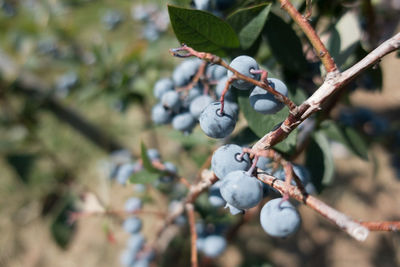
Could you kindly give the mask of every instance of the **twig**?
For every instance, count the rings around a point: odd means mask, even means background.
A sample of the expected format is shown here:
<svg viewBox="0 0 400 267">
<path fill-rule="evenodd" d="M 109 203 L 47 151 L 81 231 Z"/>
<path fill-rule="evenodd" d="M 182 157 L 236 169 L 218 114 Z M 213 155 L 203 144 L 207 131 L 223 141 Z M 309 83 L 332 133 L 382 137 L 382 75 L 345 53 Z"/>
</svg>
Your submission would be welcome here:
<svg viewBox="0 0 400 267">
<path fill-rule="evenodd" d="M 185 178 L 181 176 L 180 176 L 176 173 L 171 172 L 167 170 L 165 166 L 161 161 L 157 160 L 153 161 L 152 162 L 152 166 L 157 169 L 161 171 L 163 171 L 167 173 L 165 174 L 172 176 L 177 179 L 178 179 L 179 182 L 185 186 L 185 187 L 190 188 L 191 185 L 189 181 Z M 141 163 L 141 160 L 140 161 Z"/>
<path fill-rule="evenodd" d="M 180 202 L 180 203 L 170 215 L 165 218 L 164 222 L 161 226 L 156 233 L 156 237 L 152 245 L 153 248 L 158 240 L 162 235 L 165 230 L 174 222 L 174 220 L 184 212 L 184 208 L 187 203 L 193 203 L 197 199 L 199 195 L 208 189 L 211 185 L 215 183 L 218 179 L 212 171 L 205 169 L 201 172 L 201 180 L 196 184 L 191 186 L 187 195 L 185 199 Z"/>
<path fill-rule="evenodd" d="M 259 81 L 251 78 L 242 74 L 230 66 L 224 61 L 219 57 L 210 53 L 200 52 L 197 51 L 192 48 L 185 45 L 183 45 L 179 48 L 171 49 L 169 50 L 172 55 L 176 57 L 181 57 L 185 58 L 187 57 L 194 56 L 200 59 L 210 62 L 214 64 L 220 65 L 234 73 L 232 79 L 240 79 L 255 85 L 267 91 L 273 95 L 279 101 L 287 105 L 290 111 L 294 110 L 297 108 L 296 104 L 287 97 L 274 89 L 269 85 L 266 78 Z M 222 100 L 224 98 L 221 96 Z"/>
<path fill-rule="evenodd" d="M 311 17 L 312 13 L 312 0 L 306 0 L 306 12 L 304 16 L 307 20 Z"/>
<path fill-rule="evenodd" d="M 284 182 L 268 174 L 262 173 L 262 170 L 258 170 L 260 171 L 257 176 L 258 179 L 263 182 L 282 192 L 286 192 L 293 198 L 303 203 L 311 208 L 335 224 L 340 228 L 345 231 L 354 238 L 359 241 L 364 241 L 367 237 L 369 233 L 368 229 L 344 214 L 338 211 L 316 198 L 310 195 L 303 195 L 302 193 L 296 186 L 288 185 Z"/>
<path fill-rule="evenodd" d="M 386 55 L 396 50 L 400 47 L 400 32 L 383 43 L 361 60 L 350 68 L 342 73 L 337 71 L 329 73 L 328 74 L 324 83 L 302 104 L 298 108 L 295 113 L 290 113 L 280 127 L 273 131 L 268 133 L 257 142 L 253 147 L 254 150 L 262 150 L 267 149 L 280 142 L 286 138 L 299 124 L 311 115 L 320 110 L 322 105 L 336 92 L 341 89 L 352 80 L 358 76 L 361 72 L 377 63 L 382 58 Z"/>
<path fill-rule="evenodd" d="M 291 3 L 290 1 L 286 0 L 279 0 L 281 4 L 281 8 L 285 10 L 302 30 L 305 34 L 316 51 L 316 53 L 320 59 L 326 70 L 329 73 L 337 70 L 337 67 L 333 59 L 317 34 L 307 20 L 307 18 L 302 16 L 297 10 Z"/>
<path fill-rule="evenodd" d="M 384 222 L 360 222 L 360 224 L 366 227 L 371 231 L 393 231 L 397 232 L 400 231 L 400 221 L 386 221 Z"/>
<path fill-rule="evenodd" d="M 191 240 L 191 265 L 192 267 L 196 267 L 198 266 L 197 247 L 196 243 L 197 239 L 197 236 L 195 224 L 195 220 L 194 207 L 192 203 L 186 203 L 185 206 L 189 223 L 190 228 Z"/>
<path fill-rule="evenodd" d="M 206 78 L 204 74 L 207 66 L 208 65 L 207 62 L 202 62 L 202 63 L 199 67 L 195 75 L 192 79 L 190 83 L 187 85 L 183 87 L 177 89 L 178 93 L 180 91 L 187 91 L 191 89 L 200 81 Z"/>
</svg>

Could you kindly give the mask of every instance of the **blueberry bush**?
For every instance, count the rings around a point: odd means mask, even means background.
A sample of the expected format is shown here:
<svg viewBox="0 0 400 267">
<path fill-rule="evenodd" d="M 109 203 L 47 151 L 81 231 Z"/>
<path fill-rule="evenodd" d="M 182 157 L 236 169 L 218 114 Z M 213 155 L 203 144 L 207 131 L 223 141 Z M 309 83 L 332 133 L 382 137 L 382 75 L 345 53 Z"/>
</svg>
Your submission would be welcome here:
<svg viewBox="0 0 400 267">
<path fill-rule="evenodd" d="M 52 1 L 12 1 L 2 0 L 0 22 L 3 34 L 0 38 L 0 152 L 7 179 L 0 186 L 10 205 L 19 221 L 30 222 L 37 217 L 48 226 L 52 239 L 67 252 L 79 232 L 80 224 L 92 217 L 100 217 L 98 228 L 107 244 L 118 244 L 119 261 L 115 257 L 102 263 L 114 266 L 234 266 L 220 260 L 227 253 L 242 255 L 241 266 L 264 266 L 283 265 L 267 255 L 251 255 L 247 248 L 240 252 L 231 251 L 243 229 L 256 228 L 257 237 L 273 245 L 292 244 L 304 237 L 307 219 L 302 214 L 311 211 L 319 216 L 323 229 L 339 229 L 331 235 L 342 235 L 355 244 L 383 231 L 394 237 L 400 228 L 400 216 L 364 218 L 337 209 L 322 194 L 338 185 L 338 149 L 366 161 L 376 163 L 375 146 L 383 148 L 399 177 L 400 135 L 397 104 L 392 114 L 380 114 L 367 107 L 354 104 L 351 96 L 357 93 L 376 94 L 382 93 L 384 72 L 380 64 L 391 52 L 399 54 L 400 33 L 396 34 L 399 6 L 381 1 L 267 1 L 247 0 L 143 1 L 139 2 L 78 0 Z M 0 262 L 12 267 L 13 246 L 0 257 Z M 375 193 L 370 189 L 368 199 L 374 199 Z M 325 262 L 312 261 L 317 267 Z"/>
</svg>

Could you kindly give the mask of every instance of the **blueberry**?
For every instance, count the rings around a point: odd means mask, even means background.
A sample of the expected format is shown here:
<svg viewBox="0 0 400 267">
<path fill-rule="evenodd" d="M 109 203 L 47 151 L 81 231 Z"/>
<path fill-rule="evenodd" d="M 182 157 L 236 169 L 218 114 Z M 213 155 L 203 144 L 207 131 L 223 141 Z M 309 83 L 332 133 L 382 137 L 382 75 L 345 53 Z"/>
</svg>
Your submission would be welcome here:
<svg viewBox="0 0 400 267">
<path fill-rule="evenodd" d="M 220 191 L 223 198 L 231 205 L 238 209 L 245 210 L 255 206 L 260 202 L 263 196 L 263 187 L 261 182 L 257 178 L 253 177 L 246 172 L 247 171 L 238 170 L 229 173 L 223 178 L 222 183 L 223 181 Z"/>
<path fill-rule="evenodd" d="M 123 185 L 125 185 L 128 180 L 134 172 L 136 169 L 136 165 L 131 163 L 126 163 L 128 164 L 124 164 L 119 167 L 118 170 L 116 174 L 116 178 L 117 182 Z"/>
<path fill-rule="evenodd" d="M 204 239 L 206 238 L 198 238 L 196 241 L 196 246 L 198 251 L 203 251 L 204 247 Z"/>
<path fill-rule="evenodd" d="M 209 189 L 209 194 L 208 199 L 210 203 L 213 207 L 221 207 L 225 206 L 226 202 L 222 197 L 220 191 L 221 181 L 217 181 L 216 183 L 212 185 Z"/>
<path fill-rule="evenodd" d="M 209 80 L 214 81 L 219 80 L 226 76 L 227 74 L 227 69 L 219 65 L 208 65 L 207 69 L 206 70 L 206 75 Z"/>
<path fill-rule="evenodd" d="M 134 187 L 133 188 L 134 192 L 138 193 L 142 193 L 146 191 L 146 186 L 143 184 L 134 184 Z"/>
<path fill-rule="evenodd" d="M 234 130 L 236 123 L 236 118 L 237 114 L 228 105 L 224 106 L 223 114 L 221 114 L 221 102 L 213 102 L 206 107 L 201 114 L 199 120 L 201 128 L 207 136 L 214 138 L 223 138 L 227 136 Z"/>
<path fill-rule="evenodd" d="M 167 109 L 161 104 L 156 104 L 152 109 L 151 118 L 152 116 L 152 121 L 156 124 L 160 125 L 163 124 L 167 124 L 171 122 L 172 116 L 171 111 Z"/>
<path fill-rule="evenodd" d="M 190 112 L 194 118 L 199 119 L 200 115 L 203 111 L 210 103 L 214 102 L 214 99 L 208 95 L 200 95 L 193 100 L 190 105 Z"/>
<path fill-rule="evenodd" d="M 142 234 L 138 233 L 136 233 L 131 235 L 127 243 L 127 249 L 135 254 L 136 254 L 141 250 L 144 244 L 145 240 Z"/>
<path fill-rule="evenodd" d="M 147 150 L 147 154 L 148 158 L 152 161 L 160 160 L 161 158 L 160 154 L 158 150 L 153 148 L 154 149 L 149 149 Z"/>
<path fill-rule="evenodd" d="M 196 125 L 196 120 L 189 112 L 185 112 L 185 113 L 178 114 L 175 116 L 174 117 L 172 121 L 172 125 L 174 129 L 187 133 L 190 133 Z"/>
<path fill-rule="evenodd" d="M 294 164 L 292 165 L 294 173 L 297 175 L 303 184 L 304 185 L 308 184 L 310 181 L 310 173 L 306 167 L 300 165 Z"/>
<path fill-rule="evenodd" d="M 121 164 L 128 163 L 132 160 L 132 155 L 130 151 L 125 149 L 119 149 L 121 150 L 116 150 L 111 152 L 110 155 L 110 160 L 113 164 L 117 164 L 117 165 Z"/>
<path fill-rule="evenodd" d="M 151 42 L 155 41 L 159 38 L 160 34 L 160 33 L 155 25 L 151 23 L 147 23 L 142 30 L 142 35 L 144 39 Z"/>
<path fill-rule="evenodd" d="M 226 240 L 224 237 L 217 235 L 209 235 L 204 239 L 203 248 L 202 250 L 205 255 L 209 257 L 213 258 L 217 257 L 223 253 L 226 247 Z"/>
<path fill-rule="evenodd" d="M 304 186 L 305 185 L 310 181 L 310 174 L 308 170 L 304 167 L 299 165 L 294 164 L 292 165 L 294 173 L 296 174 Z M 274 171 L 276 172 L 272 175 L 279 179 L 284 181 L 286 178 L 284 170 L 281 168 L 276 171 Z M 293 185 L 297 185 L 296 184 L 293 178 L 291 184 Z"/>
<path fill-rule="evenodd" d="M 274 96 L 274 95 L 261 88 L 257 86 L 252 92 L 249 97 L 250 103 L 254 110 L 263 114 L 274 114 L 281 110 L 285 106 L 284 103 L 278 101 Z M 271 78 L 268 81 L 270 86 L 283 95 L 288 96 L 288 90 L 285 84 L 281 81 L 277 79 Z"/>
<path fill-rule="evenodd" d="M 257 63 L 254 58 L 247 56 L 244 55 L 242 56 L 237 57 L 230 63 L 230 67 L 234 68 L 236 70 L 240 73 L 248 77 L 252 78 L 256 80 L 259 80 L 260 76 L 260 74 L 253 74 L 249 71 L 252 70 L 258 70 L 259 68 L 258 64 Z M 233 82 L 233 86 L 241 90 L 250 90 L 252 89 L 256 86 L 246 81 L 238 79 Z M 234 73 L 228 70 L 227 74 L 228 78 L 229 78 L 234 75 Z"/>
<path fill-rule="evenodd" d="M 198 236 L 204 236 L 206 233 L 206 224 L 205 226 L 204 222 L 200 221 L 201 222 L 198 222 L 195 224 L 196 232 Z"/>
<path fill-rule="evenodd" d="M 198 84 L 191 88 L 186 96 L 183 101 L 183 105 L 185 108 L 189 108 L 193 100 L 202 95 L 203 95 L 203 89 L 202 85 Z"/>
<path fill-rule="evenodd" d="M 78 76 L 75 72 L 71 71 L 71 72 L 66 73 L 61 76 L 57 79 L 56 85 L 58 89 L 62 90 L 63 89 L 70 89 L 74 87 L 78 82 Z"/>
<path fill-rule="evenodd" d="M 277 198 L 269 201 L 264 205 L 260 213 L 260 219 L 261 225 L 265 232 L 274 237 L 286 237 L 296 232 L 301 224 L 301 218 L 297 210 L 290 202 L 286 201 L 282 201 L 282 198 Z"/>
<path fill-rule="evenodd" d="M 175 91 L 168 91 L 162 95 L 161 102 L 164 107 L 169 109 L 177 113 L 179 110 L 181 106 L 181 101 L 179 93 Z"/>
<path fill-rule="evenodd" d="M 272 190 L 270 186 L 264 183 L 262 183 L 262 185 L 263 189 L 262 187 L 263 193 L 263 198 L 267 197 L 270 193 L 271 189 Z"/>
<path fill-rule="evenodd" d="M 215 92 L 219 100 L 225 88 L 226 83 L 228 79 L 226 76 L 219 80 L 219 81 L 215 89 Z M 232 86 L 231 85 L 227 93 L 225 94 L 224 99 L 226 101 L 234 102 L 235 100 L 235 98 Z"/>
<path fill-rule="evenodd" d="M 257 162 L 256 167 L 268 173 L 271 173 L 272 171 L 271 162 L 272 164 L 272 159 L 265 157 L 259 157 Z"/>
<path fill-rule="evenodd" d="M 130 250 L 129 249 L 125 249 L 121 254 L 120 257 L 120 261 L 121 265 L 126 267 L 130 267 L 134 264 L 136 256 L 136 253 L 134 253 Z"/>
<path fill-rule="evenodd" d="M 190 83 L 190 82 L 197 72 L 200 65 L 202 61 L 200 59 L 196 58 L 191 58 L 193 59 L 187 59 L 185 60 L 180 64 L 176 67 L 172 75 L 173 82 L 176 87 L 182 87 Z"/>
<path fill-rule="evenodd" d="M 134 263 L 132 267 L 148 267 L 149 265 L 149 261 L 146 259 L 140 259 L 138 260 Z"/>
<path fill-rule="evenodd" d="M 153 90 L 154 95 L 159 101 L 165 92 L 174 90 L 174 85 L 172 80 L 168 78 L 162 78 L 155 83 Z"/>
<path fill-rule="evenodd" d="M 142 203 L 141 199 L 134 197 L 130 198 L 125 202 L 125 211 L 129 213 L 134 212 L 141 209 L 142 205 Z"/>
<path fill-rule="evenodd" d="M 175 176 L 172 176 L 177 174 L 177 168 L 173 163 L 169 162 L 165 162 L 164 164 L 165 170 L 174 175 L 167 175 L 160 177 L 160 181 L 163 182 L 171 182 Z"/>
<path fill-rule="evenodd" d="M 110 10 L 106 12 L 102 18 L 102 21 L 107 29 L 109 30 L 113 30 L 115 28 L 122 22 L 123 18 L 120 12 L 115 10 Z"/>
<path fill-rule="evenodd" d="M 235 121 L 239 120 L 238 119 L 239 113 L 239 105 L 235 102 L 228 101 L 224 101 L 224 110 L 226 106 L 227 108 L 232 110 L 234 117 Z"/>
<path fill-rule="evenodd" d="M 211 168 L 214 172 L 217 177 L 222 180 L 229 173 L 233 171 L 240 170 L 245 170 L 249 169 L 250 165 L 250 159 L 248 154 L 244 154 L 240 160 L 238 157 L 242 152 L 242 147 L 235 144 L 228 144 L 220 147 L 213 153 L 211 163 Z"/>
<path fill-rule="evenodd" d="M 142 221 L 138 218 L 133 216 L 126 219 L 123 223 L 123 229 L 127 232 L 132 234 L 136 233 L 140 231 L 142 227 Z"/>
<path fill-rule="evenodd" d="M 228 203 L 226 203 L 225 208 L 226 209 L 228 208 L 229 210 L 232 215 L 243 214 L 244 212 L 244 210 L 239 209 L 235 207 Z"/>
</svg>

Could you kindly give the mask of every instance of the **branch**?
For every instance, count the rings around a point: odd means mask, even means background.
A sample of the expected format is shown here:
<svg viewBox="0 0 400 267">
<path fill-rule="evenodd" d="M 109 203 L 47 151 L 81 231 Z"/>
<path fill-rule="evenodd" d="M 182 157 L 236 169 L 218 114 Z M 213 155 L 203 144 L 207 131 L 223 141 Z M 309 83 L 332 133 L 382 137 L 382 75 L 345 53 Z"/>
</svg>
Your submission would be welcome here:
<svg viewBox="0 0 400 267">
<path fill-rule="evenodd" d="M 223 102 L 225 93 L 228 91 L 229 87 L 228 83 L 232 83 L 232 80 L 238 79 L 243 80 L 261 88 L 272 94 L 277 100 L 283 103 L 288 107 L 290 111 L 294 110 L 297 108 L 296 104 L 287 97 L 274 89 L 269 84 L 267 80 L 267 73 L 264 69 L 259 72 L 264 74 L 261 77 L 260 81 L 251 78 L 242 74 L 228 64 L 219 57 L 210 53 L 203 52 L 199 52 L 188 46 L 183 45 L 179 48 L 171 49 L 169 50 L 172 55 L 176 57 L 186 58 L 187 57 L 194 56 L 205 61 L 222 66 L 228 70 L 234 73 L 232 76 L 230 81 L 228 81 L 220 100 L 222 105 L 221 110 L 222 112 L 223 108 Z"/>
<path fill-rule="evenodd" d="M 192 203 L 187 203 L 185 206 L 189 223 L 190 227 L 191 241 L 191 266 L 193 267 L 198 267 L 197 246 L 196 247 L 197 236 L 195 224 L 195 220 L 194 207 Z"/>
<path fill-rule="evenodd" d="M 368 229 L 344 214 L 338 211 L 316 198 L 310 195 L 305 195 L 295 186 L 289 185 L 282 181 L 272 176 L 262 172 L 260 169 L 257 178 L 261 181 L 284 193 L 285 192 L 289 194 L 293 198 L 300 202 L 302 202 L 335 224 L 354 238 L 359 241 L 364 241 L 367 237 L 369 233 Z"/>
<path fill-rule="evenodd" d="M 201 180 L 196 184 L 190 186 L 189 191 L 185 199 L 183 199 L 173 212 L 169 216 L 165 218 L 163 225 L 157 230 L 156 235 L 155 241 L 153 243 L 152 247 L 154 247 L 158 240 L 167 229 L 174 221 L 178 217 L 183 214 L 185 205 L 189 203 L 194 203 L 195 200 L 213 184 L 218 180 L 218 179 L 213 172 L 205 168 L 201 173 Z"/>
<path fill-rule="evenodd" d="M 305 34 L 316 51 L 316 53 L 320 59 L 326 70 L 329 73 L 337 70 L 337 67 L 333 59 L 319 37 L 311 26 L 308 22 L 306 18 L 301 15 L 291 3 L 290 1 L 286 0 L 279 0 L 281 3 L 281 8 L 285 10 L 292 18 L 295 22 L 302 30 Z"/>
<path fill-rule="evenodd" d="M 352 80 L 358 76 L 363 71 L 379 62 L 384 56 L 400 48 L 400 32 L 394 36 L 383 43 L 361 60 L 350 68 L 342 73 L 335 71 L 328 74 L 325 81 L 312 96 L 311 96 L 302 104 L 298 107 L 297 112 L 291 112 L 280 127 L 273 131 L 268 133 L 257 142 L 253 147 L 254 150 L 262 150 L 267 149 L 280 142 L 286 138 L 299 124 L 315 112 L 319 111 L 328 98 L 341 89 Z"/>
<path fill-rule="evenodd" d="M 366 227 L 371 231 L 393 231 L 397 232 L 400 231 L 400 221 L 388 221 L 386 222 L 360 222 L 360 224 Z"/>
</svg>

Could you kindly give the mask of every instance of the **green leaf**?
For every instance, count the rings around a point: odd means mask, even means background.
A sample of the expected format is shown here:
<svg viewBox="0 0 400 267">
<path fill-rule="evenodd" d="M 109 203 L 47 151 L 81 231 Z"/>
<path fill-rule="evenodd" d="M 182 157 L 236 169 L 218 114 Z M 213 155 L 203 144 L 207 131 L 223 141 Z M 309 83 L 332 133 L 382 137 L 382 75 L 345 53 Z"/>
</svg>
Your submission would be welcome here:
<svg viewBox="0 0 400 267">
<path fill-rule="evenodd" d="M 312 138 L 309 145 L 307 149 L 306 156 L 305 165 L 309 170 L 311 174 L 312 182 L 316 188 L 318 192 L 321 192 L 324 187 L 332 183 L 334 175 L 334 170 L 335 166 L 333 157 L 329 143 L 328 137 L 326 135 L 323 131 L 317 131 L 313 133 Z"/>
<path fill-rule="evenodd" d="M 142 142 L 141 143 L 141 157 L 143 166 L 145 169 L 146 170 L 151 173 L 158 174 L 158 175 L 162 173 L 164 173 L 163 172 L 157 169 L 152 165 L 151 161 L 148 156 L 147 153 L 147 149 L 146 145 Z"/>
<path fill-rule="evenodd" d="M 66 249 L 72 238 L 76 230 L 76 223 L 71 222 L 70 218 L 71 212 L 76 211 L 73 200 L 72 196 L 66 196 L 63 201 L 63 205 L 60 211 L 55 218 L 50 227 L 50 229 L 52 236 L 56 242 L 61 248 Z"/>
<path fill-rule="evenodd" d="M 168 11 L 172 27 L 176 36 L 180 43 L 184 43 L 198 51 L 215 53 L 223 56 L 225 48 L 236 48 L 240 45 L 239 40 L 235 32 L 229 24 L 212 14 L 204 11 L 177 7 L 172 5 L 168 5 Z"/>
<path fill-rule="evenodd" d="M 334 172 L 334 162 L 333 157 L 327 136 L 322 132 L 320 131 L 316 131 L 313 136 L 315 141 L 319 146 L 323 154 L 323 165 L 324 169 L 322 179 L 322 184 L 325 185 L 332 183 Z"/>
<path fill-rule="evenodd" d="M 29 177 L 36 158 L 36 156 L 32 154 L 9 154 L 5 156 L 9 166 L 10 164 L 18 175 L 22 182 L 26 183 L 29 181 Z"/>
<path fill-rule="evenodd" d="M 368 160 L 368 145 L 360 134 L 351 127 L 344 126 L 340 126 L 336 124 L 332 121 L 324 121 L 321 125 L 321 129 L 325 132 L 328 137 L 336 141 L 341 143 L 347 147 L 351 151 L 356 155 L 365 160 Z"/>
<path fill-rule="evenodd" d="M 358 46 L 361 36 L 361 32 L 359 24 L 359 20 L 358 15 L 354 12 L 348 12 L 342 16 L 330 31 L 331 34 L 328 43 L 328 48 L 337 65 L 340 67 L 345 64 L 348 59 L 355 51 Z"/>
<path fill-rule="evenodd" d="M 145 170 L 142 170 L 133 174 L 130 179 L 130 182 L 137 184 L 142 184 L 151 183 L 158 179 L 160 177 L 160 173 L 157 173 L 149 171 L 147 169 L 143 169 Z"/>
<path fill-rule="evenodd" d="M 240 108 L 244 115 L 248 123 L 249 128 L 260 138 L 272 130 L 276 126 L 280 124 L 288 116 L 289 112 L 287 107 L 283 108 L 282 110 L 275 114 L 271 115 L 267 115 L 256 112 L 251 106 L 249 100 L 249 91 L 238 90 L 238 101 Z M 296 139 L 297 133 L 297 129 L 290 134 L 288 138 L 283 141 L 275 146 L 274 147 L 280 151 L 284 153 L 290 153 L 295 146 Z"/>
<path fill-rule="evenodd" d="M 294 71 L 304 71 L 305 68 L 307 68 L 307 62 L 303 54 L 302 45 L 300 40 L 291 26 L 278 16 L 271 12 L 269 15 L 263 31 L 263 36 L 265 36 L 268 41 L 271 51 L 273 55 L 282 66 L 287 69 Z"/>
<path fill-rule="evenodd" d="M 366 90 L 368 90 L 375 91 L 373 90 L 381 91 L 383 86 L 383 76 L 382 69 L 380 65 L 381 64 L 377 64 L 372 67 L 368 68 L 364 71 L 356 78 L 355 82 L 357 86 L 357 87 L 362 88 Z M 360 44 L 358 51 L 357 49 L 357 56 L 360 60 L 369 54 Z"/>
<path fill-rule="evenodd" d="M 297 135 L 298 130 L 296 129 L 290 134 L 289 134 L 287 138 L 283 141 L 275 145 L 274 148 L 278 150 L 279 152 L 289 154 L 294 150 L 296 145 Z"/>
<path fill-rule="evenodd" d="M 227 22 L 231 25 L 238 35 L 242 49 L 248 49 L 252 46 L 259 36 L 264 26 L 271 8 L 271 3 L 264 3 L 259 5 L 251 7 L 245 8 L 240 9 L 233 13 L 227 18 Z"/>
<path fill-rule="evenodd" d="M 243 129 L 235 135 L 231 137 L 230 142 L 238 145 L 243 146 L 254 143 L 260 138 L 248 127 L 247 127 Z"/>
</svg>

